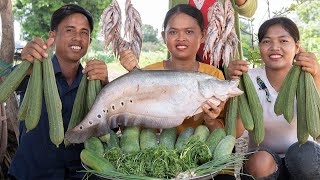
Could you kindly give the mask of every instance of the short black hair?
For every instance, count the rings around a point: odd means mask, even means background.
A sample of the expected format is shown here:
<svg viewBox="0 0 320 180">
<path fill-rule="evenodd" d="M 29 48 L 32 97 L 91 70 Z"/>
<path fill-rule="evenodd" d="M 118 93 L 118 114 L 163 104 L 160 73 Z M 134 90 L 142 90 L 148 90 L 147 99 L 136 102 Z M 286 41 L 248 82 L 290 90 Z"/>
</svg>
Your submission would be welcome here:
<svg viewBox="0 0 320 180">
<path fill-rule="evenodd" d="M 260 43 L 266 34 L 268 30 L 271 26 L 279 24 L 280 25 L 291 35 L 295 42 L 298 42 L 300 39 L 300 34 L 297 26 L 291 19 L 284 17 L 276 17 L 265 21 L 260 27 L 258 33 L 258 37 L 259 43 Z"/>
<path fill-rule="evenodd" d="M 166 29 L 168 22 L 173 15 L 179 13 L 183 13 L 188 15 L 194 18 L 197 22 L 200 27 L 201 31 L 204 31 L 204 21 L 203 16 L 200 10 L 190 5 L 186 4 L 178 4 L 169 10 L 166 14 L 165 19 L 163 25 L 164 30 Z"/>
<path fill-rule="evenodd" d="M 90 28 L 90 33 L 93 31 L 94 23 L 92 15 L 90 12 L 78 5 L 74 4 L 66 4 L 61 7 L 54 12 L 51 18 L 50 26 L 50 30 L 52 31 L 57 29 L 58 25 L 60 24 L 63 19 L 71 15 L 76 13 L 80 13 L 84 15 L 88 20 Z"/>
</svg>

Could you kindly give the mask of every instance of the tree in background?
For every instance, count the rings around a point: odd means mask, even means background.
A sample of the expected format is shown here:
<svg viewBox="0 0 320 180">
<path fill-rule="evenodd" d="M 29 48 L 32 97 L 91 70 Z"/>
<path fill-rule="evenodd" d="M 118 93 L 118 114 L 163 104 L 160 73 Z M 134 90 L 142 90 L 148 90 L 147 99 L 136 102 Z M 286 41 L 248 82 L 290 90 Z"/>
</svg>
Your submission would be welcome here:
<svg viewBox="0 0 320 180">
<path fill-rule="evenodd" d="M 39 0 L 16 0 L 16 2 L 14 5 L 14 12 L 16 20 L 20 22 L 22 27 L 23 39 L 30 40 L 34 37 L 41 37 L 44 39 L 48 39 L 48 32 L 50 28 L 50 20 L 52 13 L 62 5 L 71 3 L 75 3 L 85 8 L 93 14 L 95 24 L 94 29 L 92 36 L 95 37 L 99 29 L 99 21 L 103 10 L 109 5 L 111 0 L 61 0 L 57 1 Z"/>
<path fill-rule="evenodd" d="M 298 26 L 300 30 L 301 35 L 302 45 L 304 47 L 308 50 L 312 52 L 317 52 L 318 54 L 318 59 L 320 56 L 320 33 L 319 29 L 320 25 L 319 18 L 320 20 L 320 1 L 308 1 L 304 3 L 303 2 L 303 6 L 301 6 L 296 10 L 298 18 L 299 18 Z"/>
<path fill-rule="evenodd" d="M 154 27 L 150 25 L 146 24 L 143 24 L 142 29 L 143 34 L 143 38 L 142 51 L 148 52 L 152 52 L 159 51 L 163 50 L 164 44 L 162 40 L 159 40 L 158 33 L 158 29 L 154 29 Z"/>
<path fill-rule="evenodd" d="M 152 42 L 157 43 L 159 40 L 157 36 L 158 32 L 158 30 L 156 29 L 154 29 L 154 27 L 150 25 L 146 24 L 143 24 L 142 28 L 143 34 L 143 42 Z"/>
<path fill-rule="evenodd" d="M 16 97 L 13 93 L 6 103 L 6 107 L 4 104 L 0 104 L 0 166 L 0 179 L 7 179 L 7 170 L 11 163 L 11 160 L 16 151 L 18 144 L 18 124 L 17 115 L 18 109 Z M 9 65 L 13 63 L 14 49 L 14 29 L 12 8 L 12 4 L 11 0 L 0 0 L 0 6 L 1 26 L 2 34 L 0 35 L 1 39 L 0 52 L 0 60 L 2 61 L 1 65 L 5 64 Z M 0 83 L 4 82 L 5 76 L 0 76 Z"/>
<path fill-rule="evenodd" d="M 240 23 L 241 35 L 241 40 L 243 52 L 244 57 L 254 66 L 258 66 L 261 65 L 262 62 L 260 58 L 260 53 L 257 42 L 258 41 L 257 38 L 256 34 L 253 33 L 254 26 L 253 23 L 254 18 L 247 18 L 241 17 Z"/>
</svg>

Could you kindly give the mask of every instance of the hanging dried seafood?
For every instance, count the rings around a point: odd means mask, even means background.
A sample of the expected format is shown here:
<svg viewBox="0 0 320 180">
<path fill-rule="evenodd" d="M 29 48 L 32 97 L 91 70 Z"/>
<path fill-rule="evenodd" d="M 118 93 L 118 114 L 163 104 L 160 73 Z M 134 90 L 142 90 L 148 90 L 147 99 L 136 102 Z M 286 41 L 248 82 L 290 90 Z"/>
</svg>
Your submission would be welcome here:
<svg viewBox="0 0 320 180">
<path fill-rule="evenodd" d="M 137 57 L 139 58 L 141 50 L 142 42 L 142 21 L 139 12 L 132 6 L 131 1 L 132 0 L 127 0 L 126 3 L 125 9 L 126 13 L 126 18 L 124 30 L 125 30 L 125 37 L 127 37 L 129 41 L 130 44 L 130 48 L 136 56 Z"/>
<path fill-rule="evenodd" d="M 215 65 L 213 66 L 219 67 L 221 58 L 223 61 L 222 65 L 228 65 L 230 60 L 234 59 L 236 53 L 238 40 L 234 26 L 234 11 L 230 0 L 225 0 L 225 3 L 223 4 L 222 0 L 217 0 L 208 10 L 208 22 L 209 22 L 207 31 L 207 35 L 204 47 L 204 56 L 206 59 L 208 55 L 210 59 L 210 65 Z"/>
<path fill-rule="evenodd" d="M 114 55 L 118 58 L 121 50 L 126 49 L 131 49 L 138 59 L 140 55 L 142 43 L 142 21 L 139 13 L 132 5 L 131 0 L 126 0 L 125 9 L 126 15 L 126 19 L 124 29 L 124 37 L 121 37 L 121 26 L 122 28 L 121 19 L 121 11 L 118 2 L 115 0 L 113 0 L 109 7 L 106 8 L 103 12 L 100 23 L 102 28 L 102 32 L 105 38 L 105 47 L 107 48 L 112 41 L 112 47 Z"/>
<path fill-rule="evenodd" d="M 117 49 L 118 45 L 117 46 L 120 37 L 121 37 L 120 33 L 121 27 L 121 10 L 117 1 L 113 0 L 111 4 L 105 9 L 104 10 L 101 16 L 100 22 L 101 28 L 101 32 L 104 37 L 105 41 L 105 48 L 108 48 L 109 45 L 112 41 L 113 51 L 114 55 L 117 57 L 119 53 L 118 48 Z"/>
</svg>

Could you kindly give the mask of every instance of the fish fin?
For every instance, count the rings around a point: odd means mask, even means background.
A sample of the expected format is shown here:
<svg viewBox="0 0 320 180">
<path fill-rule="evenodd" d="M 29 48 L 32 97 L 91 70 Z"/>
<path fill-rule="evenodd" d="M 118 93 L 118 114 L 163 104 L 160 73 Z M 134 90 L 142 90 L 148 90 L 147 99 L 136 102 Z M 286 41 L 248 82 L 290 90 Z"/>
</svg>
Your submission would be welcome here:
<svg viewBox="0 0 320 180">
<path fill-rule="evenodd" d="M 161 128 L 159 129 L 166 128 L 170 128 L 178 126 L 182 124 L 185 118 L 185 117 L 178 116 L 170 117 L 161 117 L 147 116 L 134 114 L 126 113 L 128 114 L 124 114 L 112 117 L 112 119 L 110 122 L 110 127 L 112 128 L 120 125 L 127 126 L 142 126 L 146 128 Z"/>
<path fill-rule="evenodd" d="M 194 121 L 196 121 L 200 119 L 201 119 L 201 118 L 203 114 L 201 113 L 197 113 L 199 114 L 194 115 Z"/>
<path fill-rule="evenodd" d="M 209 81 L 210 83 L 210 79 L 203 79 L 205 80 L 198 81 L 198 87 L 201 94 L 207 99 L 211 97 L 212 97 L 213 93 L 207 90 L 208 88 L 208 84 L 210 84 Z"/>
<path fill-rule="evenodd" d="M 137 66 L 136 66 L 130 71 L 132 72 L 136 72 L 143 71 Z"/>
<path fill-rule="evenodd" d="M 201 106 L 193 113 L 194 119 L 195 121 L 199 119 L 201 116 L 203 111 L 201 107 Z M 220 100 L 214 97 L 212 97 L 206 101 L 209 101 L 216 106 L 219 106 L 221 102 Z M 205 107 L 209 109 L 211 108 L 209 105 L 205 104 L 204 105 Z"/>
<path fill-rule="evenodd" d="M 200 107 L 191 115 L 194 116 L 198 114 L 203 112 L 202 108 Z"/>
</svg>

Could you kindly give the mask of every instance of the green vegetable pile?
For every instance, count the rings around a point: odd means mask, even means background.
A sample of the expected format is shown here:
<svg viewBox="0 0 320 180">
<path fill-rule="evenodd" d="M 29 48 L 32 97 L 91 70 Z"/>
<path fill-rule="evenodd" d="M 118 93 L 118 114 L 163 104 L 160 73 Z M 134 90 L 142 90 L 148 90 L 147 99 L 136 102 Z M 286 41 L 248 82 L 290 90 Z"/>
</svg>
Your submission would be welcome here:
<svg viewBox="0 0 320 180">
<path fill-rule="evenodd" d="M 132 174 L 140 176 L 145 176 L 161 178 L 172 178 L 176 176 L 180 172 L 186 171 L 199 166 L 201 162 L 207 162 L 212 159 L 212 155 L 207 145 L 203 142 L 198 141 L 196 137 L 192 137 L 188 142 L 185 149 L 180 152 L 177 149 L 169 150 L 163 145 L 159 145 L 159 146 L 132 153 L 123 153 L 119 147 L 114 147 L 106 151 L 105 156 L 103 156 L 113 164 L 117 171 L 128 175 Z"/>
<path fill-rule="evenodd" d="M 174 178 L 179 179 L 188 178 L 215 173 L 222 170 L 228 171 L 233 166 L 244 159 L 244 155 L 235 155 L 231 153 L 235 143 L 235 137 L 226 135 L 224 129 L 217 129 L 210 134 L 206 126 L 200 126 L 195 129 L 188 128 L 178 136 L 174 128 L 162 130 L 159 140 L 156 137 L 156 131 L 153 129 L 144 129 L 142 130 L 138 127 L 128 127 L 124 129 L 120 138 L 113 132 L 100 138 L 92 137 L 85 142 L 85 148 L 80 156 L 83 163 L 91 169 L 85 172 L 94 173 L 107 178 L 132 179 L 170 179 Z"/>
</svg>

